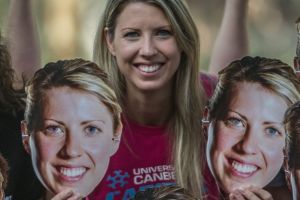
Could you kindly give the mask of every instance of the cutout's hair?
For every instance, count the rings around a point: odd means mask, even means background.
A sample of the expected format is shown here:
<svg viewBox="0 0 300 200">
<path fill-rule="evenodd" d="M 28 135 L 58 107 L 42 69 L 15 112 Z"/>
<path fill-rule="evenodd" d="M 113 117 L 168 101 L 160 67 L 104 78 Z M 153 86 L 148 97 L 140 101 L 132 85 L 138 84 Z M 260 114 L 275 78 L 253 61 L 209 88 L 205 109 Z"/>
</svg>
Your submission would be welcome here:
<svg viewBox="0 0 300 200">
<path fill-rule="evenodd" d="M 115 93 L 111 87 L 107 74 L 96 65 L 95 63 L 81 59 L 75 59 L 71 60 L 63 60 L 53 63 L 48 63 L 44 68 L 40 69 L 35 73 L 33 78 L 30 80 L 26 86 L 27 99 L 26 100 L 25 120 L 27 123 L 28 132 L 32 132 L 38 128 L 40 124 L 39 120 L 41 115 L 43 105 L 45 102 L 45 94 L 48 89 L 60 87 L 67 87 L 94 95 L 95 96 L 108 107 L 112 115 L 114 124 L 114 130 L 116 130 L 121 120 L 121 109 L 117 101 Z"/>
<path fill-rule="evenodd" d="M 286 142 L 286 149 L 288 165 L 288 168 L 291 169 L 295 168 L 297 165 L 299 168 L 300 164 L 299 156 L 300 150 L 300 142 L 299 138 L 300 132 L 300 101 L 297 102 L 289 107 L 285 114 L 284 120 L 285 128 L 287 133 Z M 298 153 L 297 151 L 298 148 Z"/>
<path fill-rule="evenodd" d="M 211 119 L 219 119 L 225 113 L 228 106 L 229 101 L 232 95 L 232 92 L 238 84 L 243 82 L 252 83 L 256 83 L 260 85 L 268 90 L 281 97 L 286 103 L 288 107 L 300 99 L 300 82 L 293 70 L 289 65 L 277 59 L 273 59 L 261 57 L 253 57 L 247 56 L 239 60 L 233 61 L 230 65 L 219 72 L 219 79 L 214 93 L 210 101 L 209 105 L 210 111 L 209 115 Z"/>
</svg>

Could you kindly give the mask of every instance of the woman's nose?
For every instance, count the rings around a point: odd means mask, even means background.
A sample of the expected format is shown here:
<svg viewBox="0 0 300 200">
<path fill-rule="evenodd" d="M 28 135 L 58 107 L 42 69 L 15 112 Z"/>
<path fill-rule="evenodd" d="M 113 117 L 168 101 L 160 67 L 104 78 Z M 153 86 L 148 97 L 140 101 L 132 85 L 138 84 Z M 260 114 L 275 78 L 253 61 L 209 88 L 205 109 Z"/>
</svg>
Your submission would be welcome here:
<svg viewBox="0 0 300 200">
<path fill-rule="evenodd" d="M 66 157 L 71 158 L 79 157 L 83 154 L 83 150 L 82 145 L 80 140 L 75 134 L 69 133 L 66 138 L 65 141 L 63 148 L 61 150 L 62 155 Z"/>
<path fill-rule="evenodd" d="M 236 149 L 240 152 L 244 154 L 250 154 L 248 155 L 255 154 L 259 151 L 258 143 L 261 142 L 257 136 L 257 132 L 254 131 L 257 131 L 252 128 L 248 128 L 250 129 L 247 129 L 243 136 L 244 137 L 241 137 L 239 141 L 236 145 Z"/>
<path fill-rule="evenodd" d="M 156 55 L 157 51 L 156 45 L 151 36 L 144 36 L 142 39 L 140 49 L 140 55 L 146 57 L 151 57 L 155 55 Z"/>
</svg>

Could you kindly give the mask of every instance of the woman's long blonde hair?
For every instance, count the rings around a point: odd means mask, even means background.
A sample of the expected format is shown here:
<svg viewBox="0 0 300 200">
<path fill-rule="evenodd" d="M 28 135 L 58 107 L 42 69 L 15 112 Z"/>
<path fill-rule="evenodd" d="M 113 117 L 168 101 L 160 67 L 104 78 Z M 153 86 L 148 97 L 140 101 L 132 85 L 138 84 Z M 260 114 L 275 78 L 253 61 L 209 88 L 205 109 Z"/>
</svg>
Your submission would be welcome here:
<svg viewBox="0 0 300 200">
<path fill-rule="evenodd" d="M 101 66 L 105 67 L 105 70 L 111 77 L 114 88 L 121 105 L 124 106 L 124 100 L 126 92 L 126 85 L 125 80 L 118 67 L 114 56 L 110 54 L 105 38 L 105 28 L 107 28 L 109 35 L 113 38 L 117 19 L 121 12 L 129 3 L 142 2 L 159 8 L 164 12 L 170 23 L 178 45 L 182 51 L 181 58 L 178 70 L 175 75 L 173 87 L 174 107 L 171 119 L 169 124 L 170 132 L 175 134 L 171 136 L 173 147 L 173 151 L 172 158 L 176 173 L 176 180 L 179 185 L 189 190 L 195 195 L 199 197 L 202 195 L 202 164 L 205 163 L 203 156 L 203 138 L 201 130 L 201 117 L 204 104 L 203 91 L 202 87 L 199 82 L 199 64 L 200 44 L 197 29 L 191 16 L 183 0 L 108 0 L 102 17 L 99 24 L 94 45 L 94 59 Z"/>
</svg>

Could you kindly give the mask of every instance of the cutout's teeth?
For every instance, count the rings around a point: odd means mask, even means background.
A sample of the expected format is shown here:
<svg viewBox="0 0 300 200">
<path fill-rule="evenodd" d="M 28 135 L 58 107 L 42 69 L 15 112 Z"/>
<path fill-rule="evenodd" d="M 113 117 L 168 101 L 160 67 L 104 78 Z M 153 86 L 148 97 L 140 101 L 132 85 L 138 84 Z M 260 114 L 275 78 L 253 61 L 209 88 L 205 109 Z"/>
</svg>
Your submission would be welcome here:
<svg viewBox="0 0 300 200">
<path fill-rule="evenodd" d="M 241 173 L 252 173 L 257 170 L 257 167 L 253 165 L 243 164 L 236 161 L 233 161 L 232 163 L 232 167 L 237 171 Z"/>
<path fill-rule="evenodd" d="M 78 168 L 69 168 L 61 167 L 60 169 L 60 173 L 64 175 L 64 176 L 73 177 L 81 176 L 84 172 L 85 174 L 86 168 L 82 167 Z"/>
</svg>

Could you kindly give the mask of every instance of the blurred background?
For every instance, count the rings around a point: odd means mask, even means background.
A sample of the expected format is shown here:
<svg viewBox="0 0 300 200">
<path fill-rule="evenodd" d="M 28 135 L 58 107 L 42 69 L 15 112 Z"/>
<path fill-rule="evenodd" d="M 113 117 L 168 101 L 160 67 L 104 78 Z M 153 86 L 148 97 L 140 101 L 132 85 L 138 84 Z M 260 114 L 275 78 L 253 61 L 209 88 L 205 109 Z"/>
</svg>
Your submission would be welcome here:
<svg viewBox="0 0 300 200">
<path fill-rule="evenodd" d="M 92 59 L 93 42 L 97 26 L 98 20 L 105 4 L 105 0 L 32 0 L 33 14 L 37 22 L 38 34 L 39 32 L 42 55 L 42 63 L 60 59 L 79 57 L 87 59 Z M 300 15 L 300 0 L 249 0 L 248 29 L 250 55 L 258 55 L 268 57 L 276 57 L 292 65 L 292 61 L 295 53 L 297 38 L 295 21 Z M 205 70 L 208 65 L 213 45 L 221 22 L 225 0 L 187 0 L 198 28 L 201 39 L 201 68 Z M 0 26 L 4 36 L 7 29 L 7 20 L 8 16 L 9 0 L 0 0 Z"/>
</svg>

